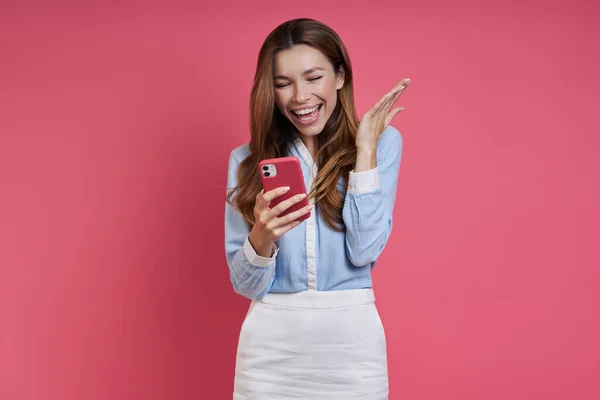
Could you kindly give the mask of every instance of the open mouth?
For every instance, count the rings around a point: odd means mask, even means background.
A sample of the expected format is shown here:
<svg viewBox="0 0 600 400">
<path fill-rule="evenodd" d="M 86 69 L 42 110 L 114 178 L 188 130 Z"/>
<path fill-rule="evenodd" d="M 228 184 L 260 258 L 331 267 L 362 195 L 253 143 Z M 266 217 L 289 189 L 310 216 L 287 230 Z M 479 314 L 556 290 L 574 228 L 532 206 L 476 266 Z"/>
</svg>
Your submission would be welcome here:
<svg viewBox="0 0 600 400">
<path fill-rule="evenodd" d="M 322 104 L 314 107 L 299 110 L 295 110 L 291 112 L 301 124 L 309 124 L 317 120 L 319 116 L 320 112 L 322 108 Z"/>
</svg>

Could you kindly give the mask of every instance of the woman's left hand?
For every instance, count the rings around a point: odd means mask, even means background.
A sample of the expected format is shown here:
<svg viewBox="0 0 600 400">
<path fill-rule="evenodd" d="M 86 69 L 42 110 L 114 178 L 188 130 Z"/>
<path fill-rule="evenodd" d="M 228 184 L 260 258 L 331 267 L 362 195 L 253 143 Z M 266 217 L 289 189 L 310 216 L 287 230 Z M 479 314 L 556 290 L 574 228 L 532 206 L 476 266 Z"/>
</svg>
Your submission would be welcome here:
<svg viewBox="0 0 600 400">
<path fill-rule="evenodd" d="M 380 136 L 391 121 L 399 112 L 403 110 L 403 107 L 391 108 L 398 99 L 410 82 L 410 79 L 406 78 L 400 81 L 394 88 L 380 99 L 363 117 L 359 125 L 356 137 L 356 145 L 359 151 L 363 151 L 371 153 L 376 151 L 378 141 Z"/>
</svg>

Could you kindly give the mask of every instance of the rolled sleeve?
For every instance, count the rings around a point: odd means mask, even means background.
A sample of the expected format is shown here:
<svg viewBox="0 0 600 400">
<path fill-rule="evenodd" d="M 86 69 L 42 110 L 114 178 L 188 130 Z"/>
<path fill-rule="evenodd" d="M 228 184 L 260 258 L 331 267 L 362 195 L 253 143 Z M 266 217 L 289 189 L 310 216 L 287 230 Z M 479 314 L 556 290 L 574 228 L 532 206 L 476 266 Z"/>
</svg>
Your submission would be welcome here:
<svg viewBox="0 0 600 400">
<path fill-rule="evenodd" d="M 372 192 L 376 190 L 380 187 L 379 175 L 379 171 L 378 166 L 370 170 L 361 172 L 357 172 L 351 171 L 349 175 L 348 188 L 348 194 L 360 194 Z"/>
<path fill-rule="evenodd" d="M 275 260 L 278 252 L 278 248 L 273 244 L 272 254 L 274 254 L 269 258 L 258 255 L 252 246 L 248 238 L 246 238 L 243 246 L 244 252 L 250 264 L 256 267 L 265 268 L 271 266 Z"/>
</svg>

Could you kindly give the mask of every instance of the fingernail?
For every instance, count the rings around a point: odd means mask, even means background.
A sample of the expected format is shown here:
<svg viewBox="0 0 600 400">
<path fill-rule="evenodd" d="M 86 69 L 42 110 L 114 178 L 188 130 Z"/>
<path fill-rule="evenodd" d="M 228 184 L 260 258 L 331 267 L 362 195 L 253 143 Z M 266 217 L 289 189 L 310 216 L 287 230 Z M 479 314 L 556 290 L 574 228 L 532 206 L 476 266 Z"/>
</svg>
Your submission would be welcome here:
<svg viewBox="0 0 600 400">
<path fill-rule="evenodd" d="M 410 84 L 411 80 L 409 79 L 407 79 L 405 83 L 405 86 L 408 86 Z"/>
<path fill-rule="evenodd" d="M 286 192 L 290 190 L 290 187 L 286 186 L 287 187 L 283 187 L 283 191 Z"/>
<path fill-rule="evenodd" d="M 306 194 L 302 194 L 298 195 L 299 198 L 303 198 L 306 197 Z"/>
</svg>

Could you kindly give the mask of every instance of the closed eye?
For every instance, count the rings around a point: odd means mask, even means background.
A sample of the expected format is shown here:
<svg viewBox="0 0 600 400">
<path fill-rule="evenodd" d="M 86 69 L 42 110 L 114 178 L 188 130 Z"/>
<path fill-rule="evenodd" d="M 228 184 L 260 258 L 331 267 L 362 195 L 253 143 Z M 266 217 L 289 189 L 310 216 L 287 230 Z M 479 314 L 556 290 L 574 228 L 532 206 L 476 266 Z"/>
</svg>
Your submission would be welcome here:
<svg viewBox="0 0 600 400">
<path fill-rule="evenodd" d="M 277 88 L 283 88 L 290 85 L 290 83 L 276 83 L 275 86 Z M 307 79 L 312 82 L 313 81 L 317 81 L 324 77 L 322 76 L 318 76 L 314 77 Z"/>
</svg>

